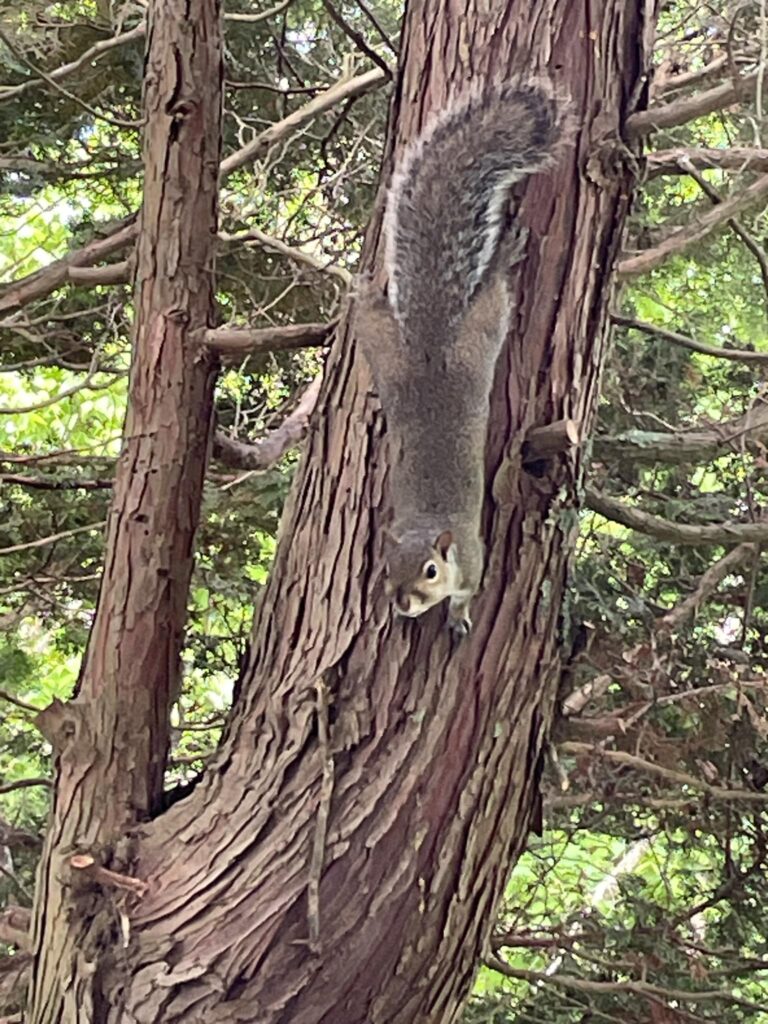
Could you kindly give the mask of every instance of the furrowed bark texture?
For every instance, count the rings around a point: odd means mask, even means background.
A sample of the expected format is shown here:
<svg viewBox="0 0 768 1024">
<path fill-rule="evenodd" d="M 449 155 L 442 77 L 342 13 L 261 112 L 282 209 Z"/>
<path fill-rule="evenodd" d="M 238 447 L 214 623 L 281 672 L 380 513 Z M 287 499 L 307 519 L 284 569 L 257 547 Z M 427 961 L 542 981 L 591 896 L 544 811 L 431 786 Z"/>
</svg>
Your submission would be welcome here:
<svg viewBox="0 0 768 1024">
<path fill-rule="evenodd" d="M 210 429 L 214 376 L 213 356 L 192 341 L 212 325 L 222 67 L 218 0 L 158 0 L 150 10 L 145 86 L 145 190 L 137 256 L 136 335 L 123 449 L 116 476 L 101 593 L 75 700 L 42 713 L 41 724 L 57 752 L 58 776 L 51 822 L 39 874 L 34 929 L 35 960 L 27 1019 L 30 1024 L 104 1021 L 108 970 L 121 947 L 116 894 L 75 878 L 68 859 L 76 852 L 90 853 L 119 871 L 126 866 L 112 844 L 133 823 L 147 819 L 158 807 L 168 746 L 169 711 L 178 683 L 180 649 Z"/>
<path fill-rule="evenodd" d="M 387 450 L 379 408 L 349 329 L 342 326 L 328 362 L 319 407 L 284 521 L 273 574 L 262 600 L 230 727 L 216 759 L 191 794 L 141 829 L 138 869 L 149 890 L 131 910 L 132 938 L 125 975 L 104 1020 L 148 1024 L 186 1022 L 288 1024 L 443 1024 L 457 1019 L 512 864 L 523 846 L 536 804 L 542 753 L 560 665 L 561 611 L 575 530 L 581 451 L 551 461 L 542 476 L 520 471 L 522 440 L 531 427 L 569 418 L 589 431 L 597 402 L 611 277 L 633 182 L 616 143 L 646 60 L 641 0 L 543 0 L 542 4 L 421 0 L 408 6 L 391 142 L 398 150 L 454 88 L 478 73 L 550 69 L 559 85 L 572 94 L 582 134 L 558 168 L 531 181 L 522 193 L 520 216 L 531 229 L 528 257 L 513 277 L 518 306 L 509 345 L 499 365 L 488 454 L 488 569 L 471 636 L 454 650 L 444 626 L 444 609 L 412 622 L 394 621 L 382 590 L 381 527 L 387 511 Z M 368 237 L 367 264 L 377 261 L 378 216 Z"/>
</svg>

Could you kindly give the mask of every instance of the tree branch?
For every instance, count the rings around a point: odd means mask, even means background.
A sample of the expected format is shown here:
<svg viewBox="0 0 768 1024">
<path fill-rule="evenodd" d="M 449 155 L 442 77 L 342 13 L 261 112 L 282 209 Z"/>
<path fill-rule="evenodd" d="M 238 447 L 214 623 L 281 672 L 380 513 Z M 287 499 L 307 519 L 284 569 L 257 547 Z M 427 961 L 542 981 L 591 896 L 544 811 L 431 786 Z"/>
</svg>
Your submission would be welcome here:
<svg viewBox="0 0 768 1024">
<path fill-rule="evenodd" d="M 333 321 L 328 323 L 310 323 L 262 328 L 232 328 L 226 327 L 207 330 L 204 343 L 216 351 L 227 361 L 236 361 L 247 355 L 325 346 L 329 345 L 337 322 Z"/>
<path fill-rule="evenodd" d="M 647 176 L 651 179 L 663 175 L 676 175 L 688 172 L 681 167 L 681 160 L 688 160 L 698 170 L 715 169 L 738 171 L 752 170 L 764 172 L 768 170 L 768 149 L 741 147 L 718 148 L 676 148 L 658 151 L 647 154 L 646 159 Z"/>
<path fill-rule="evenodd" d="M 78 527 L 64 531 L 28 542 L 21 543 L 0 549 L 0 556 L 15 553 L 33 548 L 40 547 L 86 532 L 91 532 L 103 529 L 107 522 L 103 521 L 96 523 Z"/>
<path fill-rule="evenodd" d="M 598 459 L 626 459 L 640 463 L 650 463 L 681 464 L 711 460 L 732 452 L 737 452 L 745 448 L 761 453 L 768 438 L 768 404 L 759 403 L 743 416 L 720 424 L 714 424 L 706 428 L 665 432 L 633 430 L 617 436 L 596 436 L 593 443 L 593 455 Z"/>
<path fill-rule="evenodd" d="M 392 78 L 393 72 L 387 63 L 368 43 L 364 36 L 348 23 L 343 16 L 329 0 L 322 0 L 322 4 L 330 17 L 352 41 L 362 53 L 381 69 L 388 78 Z"/>
<path fill-rule="evenodd" d="M 0 782 L 0 794 L 10 793 L 20 789 L 38 787 L 50 787 L 52 783 L 50 778 L 27 778 L 18 780 L 11 782 Z"/>
<path fill-rule="evenodd" d="M 293 412 L 286 418 L 280 426 L 255 442 L 245 443 L 230 437 L 221 431 L 217 431 L 214 438 L 213 456 L 225 465 L 249 471 L 258 471 L 270 468 L 288 451 L 299 443 L 307 432 L 310 417 L 314 409 L 320 389 L 322 376 L 318 375 L 306 389 Z"/>
<path fill-rule="evenodd" d="M 768 259 L 762 248 L 749 231 L 735 218 L 731 218 L 726 222 L 730 228 L 743 242 L 758 262 L 765 292 L 768 296 Z M 682 156 L 680 160 L 681 169 L 696 181 L 699 187 L 716 207 L 726 202 L 723 197 L 702 175 L 687 156 Z"/>
<path fill-rule="evenodd" d="M 66 256 L 11 284 L 0 291 L 0 313 L 9 312 L 51 293 L 67 282 L 71 268 L 89 266 L 126 247 L 134 241 L 138 230 L 136 213 L 120 223 L 118 227 L 105 237 L 96 238 L 81 248 L 72 251 Z"/>
<path fill-rule="evenodd" d="M 547 984 L 582 992 L 598 994 L 615 993 L 631 993 L 656 999 L 666 1003 L 670 1001 L 704 1002 L 721 1001 L 758 1011 L 763 1009 L 762 1005 L 738 998 L 723 990 L 711 990 L 701 991 L 669 989 L 643 981 L 612 982 L 587 979 L 564 974 L 540 972 L 512 967 L 496 956 L 490 955 L 485 958 L 485 965 L 508 977 L 528 981 L 535 984 Z"/>
<path fill-rule="evenodd" d="M 34 490 L 57 491 L 84 490 L 99 490 L 112 488 L 114 482 L 110 479 L 81 479 L 76 477 L 64 479 L 53 477 L 37 476 L 33 477 L 22 474 L 0 473 L 0 482 L 7 484 L 13 484 Z"/>
<path fill-rule="evenodd" d="M 245 244 L 255 244 L 273 251 L 316 272 L 330 274 L 339 278 L 345 287 L 350 287 L 353 275 L 345 268 L 326 260 L 321 259 L 302 249 L 290 246 L 286 243 L 255 228 L 251 228 L 244 231 L 230 234 L 221 232 L 218 237 L 225 242 L 241 242 Z"/>
<path fill-rule="evenodd" d="M 732 572 L 755 560 L 759 554 L 759 548 L 753 544 L 741 544 L 719 559 L 700 576 L 694 591 L 658 620 L 656 624 L 657 631 L 664 633 L 675 629 L 688 619 L 694 617 L 701 606 L 713 593 L 721 582 Z"/>
<path fill-rule="evenodd" d="M 221 176 L 225 177 L 245 164 L 260 159 L 274 145 L 284 141 L 310 121 L 340 103 L 363 94 L 381 85 L 386 79 L 385 73 L 378 67 L 361 75 L 338 82 L 300 108 L 263 131 L 250 143 L 223 160 L 220 167 Z"/>
<path fill-rule="evenodd" d="M 96 62 L 106 53 L 117 47 L 126 45 L 145 36 L 146 30 L 145 22 L 142 22 L 134 28 L 126 32 L 94 44 L 73 61 L 47 73 L 45 77 L 33 78 L 15 86 L 0 86 L 0 104 L 19 96 L 34 88 L 47 84 L 50 80 L 55 83 L 75 72 L 87 64 Z"/>
<path fill-rule="evenodd" d="M 97 239 L 0 290 L 0 313 L 9 312 L 47 295 L 59 288 L 70 279 L 70 269 L 76 267 L 89 267 L 108 256 L 125 248 L 134 242 L 138 231 L 135 214 L 125 220 L 107 236 Z M 343 101 L 363 94 L 381 85 L 386 79 L 384 72 L 377 68 L 358 76 L 335 84 L 300 108 L 263 131 L 248 145 L 233 153 L 219 164 L 222 179 L 247 163 L 261 158 L 274 145 L 285 141 L 310 121 Z M 102 278 L 94 283 L 115 283 Z M 337 267 L 340 277 L 345 271 Z M 118 272 L 109 270 L 107 276 Z"/>
<path fill-rule="evenodd" d="M 575 741 L 566 741 L 557 745 L 560 753 L 578 756 L 590 755 L 635 769 L 645 774 L 655 775 L 672 783 L 677 787 L 687 786 L 704 793 L 715 799 L 722 800 L 764 804 L 768 803 L 768 793 L 742 789 L 732 789 L 715 786 L 688 773 L 665 767 L 623 750 L 609 750 L 596 745 Z"/>
<path fill-rule="evenodd" d="M 658 539 L 682 545 L 701 545 L 716 544 L 729 545 L 745 543 L 762 543 L 768 540 L 768 522 L 708 524 L 678 524 L 628 505 L 588 487 L 585 493 L 586 506 L 609 520 Z"/>
<path fill-rule="evenodd" d="M 665 104 L 653 105 L 647 109 L 631 115 L 626 122 L 626 130 L 631 137 L 643 136 L 658 130 L 680 126 L 696 119 L 752 97 L 756 90 L 758 73 L 756 72 L 738 80 L 737 85 L 730 81 L 693 95 Z"/>
<path fill-rule="evenodd" d="M 701 241 L 729 220 L 761 201 L 768 195 L 768 173 L 759 178 L 742 191 L 726 200 L 721 204 L 706 211 L 688 225 L 672 233 L 655 247 L 621 260 L 616 267 L 620 277 L 626 278 L 651 271 L 663 263 L 669 256 L 680 254 L 696 243 Z"/>
<path fill-rule="evenodd" d="M 635 329 L 649 335 L 656 336 L 672 343 L 711 357 L 747 363 L 768 365 L 768 353 L 750 351 L 743 349 L 722 348 L 711 346 L 681 334 L 656 325 L 615 314 L 611 314 L 610 319 L 615 325 L 627 328 Z"/>
</svg>

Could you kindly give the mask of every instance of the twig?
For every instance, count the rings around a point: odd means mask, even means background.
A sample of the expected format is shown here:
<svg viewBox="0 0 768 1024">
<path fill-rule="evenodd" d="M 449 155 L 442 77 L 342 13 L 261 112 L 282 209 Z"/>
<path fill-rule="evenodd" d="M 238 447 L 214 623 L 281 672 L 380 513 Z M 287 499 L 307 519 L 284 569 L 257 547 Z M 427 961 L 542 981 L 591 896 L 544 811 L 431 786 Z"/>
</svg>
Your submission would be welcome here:
<svg viewBox="0 0 768 1024">
<path fill-rule="evenodd" d="M 0 313 L 9 312 L 49 294 L 68 281 L 71 268 L 91 266 L 107 256 L 119 251 L 133 243 L 139 231 L 135 213 L 119 224 L 108 236 L 94 240 L 81 248 L 71 251 L 68 255 L 13 283 L 0 292 Z M 244 165 L 263 157 L 273 145 L 283 142 L 313 119 L 345 100 L 361 95 L 383 84 L 387 77 L 377 68 L 357 77 L 337 83 L 282 120 L 268 127 L 247 145 L 229 156 L 219 165 L 222 178 Z"/>
<path fill-rule="evenodd" d="M 768 365 L 768 352 L 754 352 L 741 349 L 720 348 L 715 346 L 711 346 L 686 336 L 659 326 L 616 314 L 611 314 L 611 321 L 618 326 L 635 329 L 649 335 L 656 336 L 672 343 L 696 352 L 716 358 L 747 363 L 754 363 Z"/>
<path fill-rule="evenodd" d="M 23 62 L 37 75 L 61 94 L 97 119 L 118 128 L 137 130 L 141 127 L 141 122 L 124 121 L 106 116 L 65 88 L 33 62 L 21 51 L 16 48 L 2 30 L 0 30 L 0 39 L 15 57 Z"/>
<path fill-rule="evenodd" d="M 74 490 L 93 490 L 110 489 L 114 482 L 110 479 L 80 479 L 76 478 L 60 479 L 53 477 L 32 477 L 22 474 L 0 473 L 0 483 L 13 484 L 35 490 L 61 491 Z"/>
<path fill-rule="evenodd" d="M 399 52 L 398 49 L 392 41 L 376 17 L 363 0 L 356 0 L 357 6 L 360 8 L 371 23 L 384 43 L 397 58 Z"/>
<path fill-rule="evenodd" d="M 339 278 L 347 288 L 351 283 L 354 276 L 345 268 L 328 261 L 324 261 L 304 250 L 293 247 L 282 241 L 266 234 L 255 228 L 251 228 L 244 231 L 231 234 L 220 233 L 219 238 L 226 242 L 241 242 L 247 245 L 255 244 L 271 250 L 296 262 L 304 265 L 317 272 L 330 274 Z"/>
<path fill-rule="evenodd" d="M 0 104 L 21 95 L 38 86 L 46 84 L 54 84 L 78 70 L 85 64 L 95 62 L 106 53 L 117 47 L 125 45 L 144 37 L 146 30 L 145 22 L 141 23 L 131 30 L 95 44 L 85 51 L 73 61 L 45 74 L 40 73 L 40 77 L 36 79 L 31 79 L 15 86 L 0 86 Z M 25 60 L 28 65 L 31 63 Z"/>
<path fill-rule="evenodd" d="M 6 794 L 20 789 L 38 787 L 38 786 L 51 787 L 52 783 L 50 779 L 46 778 L 29 778 L 13 781 L 15 782 L 0 782 L 0 794 Z"/>
<path fill-rule="evenodd" d="M 555 973 L 551 974 L 512 967 L 496 956 L 490 955 L 485 958 L 486 965 L 508 977 L 531 982 L 537 984 L 545 984 L 598 994 L 613 993 L 630 993 L 666 1001 L 704 1002 L 721 1001 L 762 1012 L 764 1006 L 733 996 L 727 991 L 716 990 L 696 991 L 663 988 L 644 981 L 610 982 L 579 978 L 569 975 Z"/>
<path fill-rule="evenodd" d="M 686 159 L 699 170 L 713 168 L 724 170 L 743 171 L 747 170 L 768 171 L 768 150 L 745 147 L 730 147 L 721 149 L 699 148 L 680 148 L 656 151 L 646 155 L 647 177 L 652 178 L 662 175 L 674 175 L 686 173 L 681 166 L 681 160 Z"/>
<path fill-rule="evenodd" d="M 558 745 L 558 750 L 563 754 L 583 755 L 590 754 L 596 758 L 614 762 L 639 771 L 665 779 L 677 786 L 688 786 L 715 799 L 727 801 L 739 801 L 763 804 L 768 803 L 768 793 L 742 789 L 731 789 L 715 786 L 688 773 L 664 767 L 623 750 L 608 750 L 595 745 L 577 741 L 564 741 Z"/>
<path fill-rule="evenodd" d="M 768 258 L 762 248 L 754 237 L 743 226 L 737 219 L 731 218 L 726 222 L 731 229 L 744 243 L 757 260 L 760 269 L 764 289 L 768 297 Z M 725 201 L 720 194 L 699 172 L 688 157 L 684 156 L 680 158 L 681 169 L 696 181 L 700 188 L 715 206 L 721 204 Z"/>
<path fill-rule="evenodd" d="M 15 553 L 21 551 L 44 546 L 85 532 L 91 532 L 102 529 L 107 525 L 105 520 L 91 525 L 81 526 L 32 541 L 19 544 L 0 549 L 0 556 Z"/>
<path fill-rule="evenodd" d="M 27 703 L 5 690 L 0 690 L 0 699 L 5 701 L 13 705 L 26 712 L 36 715 L 41 711 L 41 708 Z"/>
<path fill-rule="evenodd" d="M 284 0 L 263 12 L 252 14 L 226 12 L 223 17 L 225 21 L 240 22 L 255 24 L 267 20 L 283 12 L 289 7 L 293 0 Z"/>
<path fill-rule="evenodd" d="M 322 0 L 323 5 L 331 18 L 365 55 L 383 70 L 387 77 L 391 78 L 393 73 L 386 61 L 369 46 L 363 35 L 350 25 L 342 15 L 329 0 Z"/>
<path fill-rule="evenodd" d="M 233 153 L 222 161 L 220 169 L 223 178 L 247 163 L 260 159 L 274 145 L 283 141 L 292 135 L 310 121 L 340 103 L 363 94 L 381 85 L 387 77 L 379 67 L 356 77 L 340 81 L 279 122 L 262 131 L 252 142 Z"/>
<path fill-rule="evenodd" d="M 768 173 L 759 178 L 742 191 L 726 200 L 720 205 L 706 211 L 688 225 L 673 232 L 657 245 L 636 255 L 624 258 L 617 264 L 617 271 L 620 277 L 626 278 L 651 271 L 662 264 L 669 256 L 681 254 L 693 245 L 707 237 L 729 220 L 761 201 L 768 195 Z"/>
</svg>

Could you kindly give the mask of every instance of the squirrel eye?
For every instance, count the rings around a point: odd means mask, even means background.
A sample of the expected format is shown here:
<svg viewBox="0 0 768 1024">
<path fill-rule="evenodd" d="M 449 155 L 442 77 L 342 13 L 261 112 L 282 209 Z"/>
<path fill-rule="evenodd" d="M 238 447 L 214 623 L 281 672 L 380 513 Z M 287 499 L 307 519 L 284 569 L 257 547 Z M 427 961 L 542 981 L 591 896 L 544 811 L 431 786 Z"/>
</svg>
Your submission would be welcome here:
<svg viewBox="0 0 768 1024">
<path fill-rule="evenodd" d="M 428 580 L 434 580 L 438 574 L 438 570 L 437 565 L 433 562 L 428 562 L 424 568 L 424 574 Z"/>
</svg>

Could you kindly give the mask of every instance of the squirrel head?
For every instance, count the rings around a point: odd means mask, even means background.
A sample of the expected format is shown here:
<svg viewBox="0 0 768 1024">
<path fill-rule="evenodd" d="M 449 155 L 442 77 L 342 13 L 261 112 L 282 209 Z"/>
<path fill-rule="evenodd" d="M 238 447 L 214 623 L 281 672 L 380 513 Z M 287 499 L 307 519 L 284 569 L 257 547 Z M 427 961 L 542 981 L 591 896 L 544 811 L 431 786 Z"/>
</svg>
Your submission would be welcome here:
<svg viewBox="0 0 768 1024">
<path fill-rule="evenodd" d="M 387 533 L 388 546 L 387 555 L 387 576 L 386 591 L 393 600 L 398 614 L 408 617 L 417 617 L 461 589 L 461 573 L 458 565 L 456 547 L 451 530 L 444 530 L 436 536 L 423 530 L 412 529 L 397 536 Z"/>
</svg>

